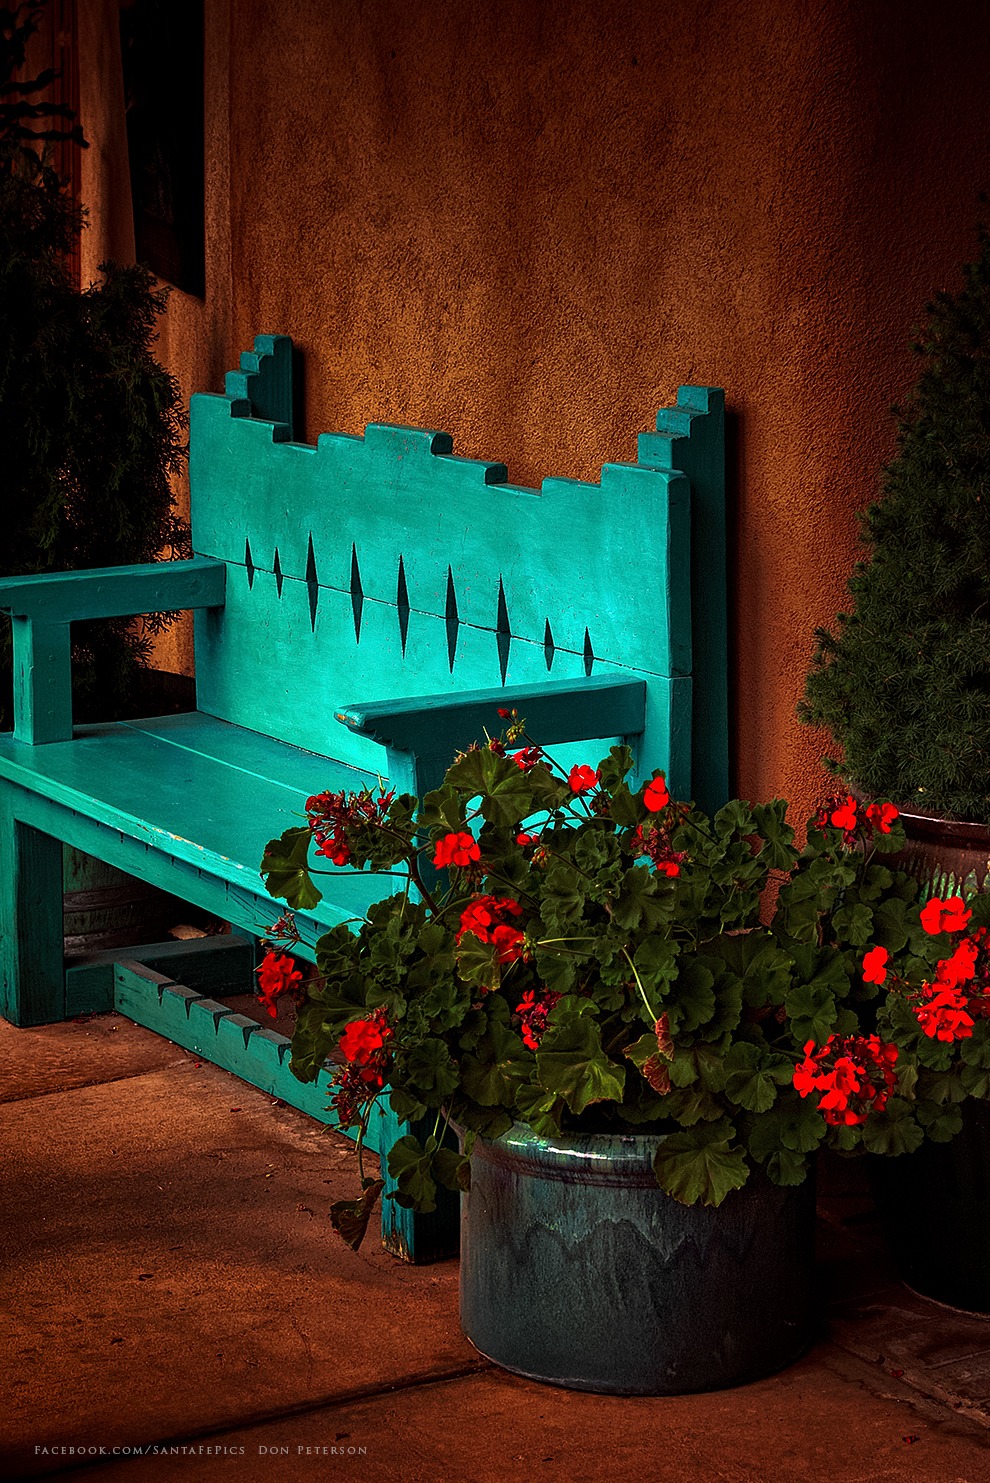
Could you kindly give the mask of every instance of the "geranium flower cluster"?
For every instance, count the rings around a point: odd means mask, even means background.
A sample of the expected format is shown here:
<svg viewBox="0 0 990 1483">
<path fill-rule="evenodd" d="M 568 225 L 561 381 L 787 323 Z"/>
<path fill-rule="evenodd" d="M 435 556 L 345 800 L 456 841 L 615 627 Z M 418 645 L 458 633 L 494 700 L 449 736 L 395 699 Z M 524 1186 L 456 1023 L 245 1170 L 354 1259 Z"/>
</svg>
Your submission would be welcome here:
<svg viewBox="0 0 990 1483">
<path fill-rule="evenodd" d="M 349 794 L 326 792 L 309 797 L 305 806 L 308 824 L 316 845 L 316 853 L 330 860 L 334 865 L 343 866 L 350 862 L 352 852 L 347 837 L 347 828 L 384 824 L 395 792 L 381 793 L 376 799 L 369 790 Z"/>
<path fill-rule="evenodd" d="M 892 825 L 899 816 L 897 808 L 888 802 L 864 805 L 852 795 L 832 797 L 819 810 L 814 821 L 815 828 L 822 829 L 829 826 L 843 830 L 844 843 L 850 846 L 861 841 L 868 843 L 875 833 L 889 834 Z"/>
<path fill-rule="evenodd" d="M 844 1037 L 831 1035 L 823 1047 L 817 1048 L 813 1039 L 804 1046 L 805 1059 L 797 1065 L 793 1074 L 793 1085 L 802 1097 L 817 1094 L 819 1108 L 827 1124 L 851 1126 L 864 1124 L 872 1111 L 881 1111 L 896 1083 L 894 1067 L 898 1057 L 898 1046 L 883 1042 L 877 1035 Z"/>
<path fill-rule="evenodd" d="M 361 1111 L 371 1095 L 381 1090 L 385 1085 L 390 1064 L 390 1042 L 394 1037 L 394 1029 L 389 1022 L 386 1007 L 380 1006 L 365 1018 L 349 1022 L 340 1036 L 338 1047 L 345 1063 L 336 1070 L 330 1105 L 336 1112 L 342 1126 L 347 1127 L 360 1120 Z"/>
<path fill-rule="evenodd" d="M 520 1034 L 525 1046 L 534 1051 L 538 1050 L 547 1026 L 548 1017 L 562 996 L 556 991 L 544 988 L 540 990 L 528 990 L 515 1009 L 520 1018 Z"/>
<path fill-rule="evenodd" d="M 481 943 L 490 943 L 495 946 L 497 960 L 503 964 L 529 957 L 524 934 L 511 920 L 523 914 L 522 906 L 512 898 L 483 895 L 474 899 L 461 913 L 459 927 L 455 935 L 458 945 L 465 933 L 472 933 Z"/>
<path fill-rule="evenodd" d="M 972 1037 L 976 1019 L 990 1016 L 990 943 L 986 928 L 979 927 L 960 938 L 949 956 L 938 962 L 934 981 L 914 986 L 888 972 L 889 953 L 882 947 L 872 948 L 863 958 L 863 975 L 866 982 L 885 985 L 889 991 L 903 993 L 926 1037 L 948 1043 Z M 920 923 L 930 935 L 964 933 L 972 916 L 961 897 L 954 896 L 944 900 L 932 897 L 920 911 Z"/>
<path fill-rule="evenodd" d="M 265 956 L 256 971 L 259 988 L 258 996 L 260 1003 L 272 1018 L 278 1017 L 277 1000 L 288 993 L 297 1002 L 303 997 L 303 974 L 289 955 L 271 950 Z"/>
<path fill-rule="evenodd" d="M 646 856 L 654 865 L 658 874 L 673 878 L 678 875 L 686 854 L 673 850 L 671 843 L 672 830 L 679 818 L 679 810 L 671 808 L 671 802 L 663 774 L 653 778 L 644 791 L 643 803 L 653 817 L 646 824 L 636 826 L 629 841 L 633 856 Z"/>
<path fill-rule="evenodd" d="M 543 750 L 539 746 L 529 745 L 514 752 L 509 751 L 505 741 L 499 738 L 492 738 L 487 742 L 488 750 L 513 762 L 522 771 L 528 771 L 544 758 Z"/>
<path fill-rule="evenodd" d="M 469 831 L 458 831 L 446 834 L 436 843 L 433 863 L 438 868 L 445 868 L 451 865 L 467 869 L 473 863 L 480 861 L 481 855 L 479 843 Z"/>
</svg>

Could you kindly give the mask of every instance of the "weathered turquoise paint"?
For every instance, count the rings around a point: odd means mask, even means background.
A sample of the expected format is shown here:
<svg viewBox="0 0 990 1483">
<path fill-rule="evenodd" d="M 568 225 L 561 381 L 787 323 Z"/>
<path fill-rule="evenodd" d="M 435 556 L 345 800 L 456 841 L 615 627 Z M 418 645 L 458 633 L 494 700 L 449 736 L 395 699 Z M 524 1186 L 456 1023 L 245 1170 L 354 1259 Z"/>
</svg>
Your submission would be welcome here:
<svg viewBox="0 0 990 1483">
<path fill-rule="evenodd" d="M 641 440 L 638 464 L 604 466 L 600 484 L 549 478 L 538 492 L 509 485 L 505 465 L 457 459 L 445 433 L 371 424 L 362 438 L 328 433 L 313 446 L 292 442 L 292 345 L 286 336 L 259 336 L 220 396 L 194 396 L 191 411 L 192 561 L 0 581 L 0 610 L 12 614 L 17 668 L 15 732 L 0 738 L 0 833 L 6 869 L 0 872 L 0 1009 L 18 1025 L 58 1020 L 88 992 L 107 998 L 106 974 L 71 978 L 69 1001 L 60 959 L 62 840 L 259 935 L 278 913 L 257 872 L 266 840 L 299 821 L 309 793 L 377 785 L 379 775 L 412 792 L 436 783 L 457 749 L 500 725 L 497 706 L 515 706 L 540 742 L 626 740 L 642 773 L 663 766 L 674 793 L 715 807 L 726 798 L 723 403 L 720 391 L 688 387 Z M 69 691 L 69 622 L 79 619 L 182 608 L 196 610 L 197 710 L 189 715 L 72 729 Z M 118 1008 L 300 1106 L 282 1042 L 191 988 L 132 967 L 114 979 Z M 304 957 L 330 925 L 360 918 L 385 887 L 379 878 L 338 874 L 321 878 L 326 894 L 317 911 L 298 915 Z M 389 1203 L 392 1247 L 414 1257 L 449 1248 L 444 1222 L 418 1220 Z M 402 1130 L 384 1113 L 375 1138 L 386 1148 Z"/>
</svg>

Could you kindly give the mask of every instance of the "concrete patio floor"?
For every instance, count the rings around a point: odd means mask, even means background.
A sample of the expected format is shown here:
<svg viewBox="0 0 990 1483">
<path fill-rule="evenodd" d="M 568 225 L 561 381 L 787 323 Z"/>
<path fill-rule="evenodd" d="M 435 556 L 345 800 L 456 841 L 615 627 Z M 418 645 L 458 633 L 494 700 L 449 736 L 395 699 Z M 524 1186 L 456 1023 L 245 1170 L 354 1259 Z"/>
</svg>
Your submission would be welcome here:
<svg viewBox="0 0 990 1483">
<path fill-rule="evenodd" d="M 78 1475 L 80 1480 L 349 1479 L 353 1483 L 507 1483 L 644 1479 L 660 1483 L 986 1483 L 990 1478 L 990 1320 L 955 1313 L 913 1296 L 892 1277 L 857 1167 L 844 1163 L 828 1171 L 819 1206 L 822 1336 L 804 1360 L 768 1380 L 720 1393 L 661 1399 L 600 1397 L 527 1382 L 500 1371 L 478 1355 L 458 1330 L 456 1261 L 412 1269 L 385 1255 L 372 1237 L 357 1255 L 333 1238 L 325 1214 L 328 1204 L 353 1188 L 353 1164 L 346 1140 L 113 1013 L 28 1031 L 0 1024 L 3 1178 L 0 1193 L 4 1374 L 0 1421 L 0 1467 L 5 1478 Z"/>
</svg>

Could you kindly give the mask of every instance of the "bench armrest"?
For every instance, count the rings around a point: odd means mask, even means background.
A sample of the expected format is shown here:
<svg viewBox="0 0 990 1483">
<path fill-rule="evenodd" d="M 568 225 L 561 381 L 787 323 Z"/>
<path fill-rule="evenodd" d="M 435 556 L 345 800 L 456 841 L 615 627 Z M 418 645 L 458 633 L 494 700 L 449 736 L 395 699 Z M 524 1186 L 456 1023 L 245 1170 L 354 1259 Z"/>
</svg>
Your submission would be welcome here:
<svg viewBox="0 0 990 1483">
<path fill-rule="evenodd" d="M 70 622 L 121 617 L 146 613 L 223 606 L 226 569 L 223 562 L 198 557 L 187 560 L 0 579 L 0 610 L 12 617 L 15 739 L 33 744 L 72 739 L 70 652 Z"/>
<path fill-rule="evenodd" d="M 389 784 L 399 791 L 422 795 L 439 784 L 456 751 L 503 729 L 497 710 L 514 708 L 527 723 L 527 732 L 546 745 L 619 735 L 632 746 L 645 729 L 646 685 L 642 679 L 629 680 L 614 676 L 597 676 L 592 678 L 549 682 L 535 687 L 519 686 L 351 705 L 336 710 L 335 718 L 356 733 L 370 738 L 386 747 Z"/>
<path fill-rule="evenodd" d="M 187 560 L 50 573 L 0 579 L 0 610 L 18 617 L 53 623 L 120 617 L 152 612 L 163 612 L 224 605 L 225 563 L 209 558 L 198 557 Z"/>
</svg>

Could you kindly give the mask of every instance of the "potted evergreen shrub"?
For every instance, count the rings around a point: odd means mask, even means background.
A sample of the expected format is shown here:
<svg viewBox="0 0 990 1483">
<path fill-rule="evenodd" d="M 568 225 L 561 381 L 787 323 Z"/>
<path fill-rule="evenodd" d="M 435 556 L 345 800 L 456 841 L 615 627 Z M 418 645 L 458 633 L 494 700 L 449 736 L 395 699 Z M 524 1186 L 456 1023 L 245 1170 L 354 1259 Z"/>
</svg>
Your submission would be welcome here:
<svg viewBox="0 0 990 1483">
<path fill-rule="evenodd" d="M 52 79 L 50 73 L 19 83 L 28 38 L 37 30 L 38 5 L 17 7 L 0 18 L 0 442 L 3 448 L 5 503 L 0 569 L 6 576 L 134 563 L 189 554 L 187 528 L 177 515 L 170 478 L 184 467 L 183 418 L 179 385 L 151 356 L 155 324 L 166 300 L 146 268 L 103 264 L 100 282 L 81 290 L 71 281 L 66 258 L 83 225 L 83 216 L 51 162 L 51 145 L 61 138 L 83 147 L 83 137 L 66 106 L 37 101 Z M 157 614 L 138 627 L 127 618 L 73 626 L 74 695 L 79 719 L 112 720 L 131 700 L 154 639 L 174 615 Z M 0 624 L 0 729 L 10 729 L 10 631 Z"/>
<path fill-rule="evenodd" d="M 796 850 L 783 804 L 729 803 L 712 818 L 669 797 L 662 772 L 631 786 L 631 753 L 616 747 L 598 764 L 559 769 L 511 714 L 506 733 L 460 755 L 425 800 L 383 792 L 316 794 L 305 803 L 306 821 L 268 844 L 261 868 L 271 894 L 288 904 L 259 971 L 263 1000 L 272 1011 L 284 993 L 299 998 L 291 1067 L 305 1081 L 336 1056 L 335 1111 L 361 1140 L 379 1098 L 420 1129 L 396 1142 L 387 1159 L 400 1203 L 429 1212 L 441 1186 L 462 1190 L 461 1320 L 466 1333 L 487 1356 L 521 1374 L 587 1389 L 654 1394 L 718 1388 L 769 1373 L 798 1357 L 814 1331 L 812 1156 L 822 1145 L 895 1154 L 956 1130 L 959 1112 L 944 1092 L 959 1076 L 951 1066 L 940 1080 L 919 1067 L 918 1039 L 944 1023 L 936 966 L 966 916 L 919 917 L 916 881 L 885 863 L 904 841 L 893 807 L 846 799 L 811 822 L 805 850 Z M 363 922 L 336 926 L 317 943 L 314 978 L 295 963 L 292 909 L 316 906 L 320 871 L 365 870 L 391 877 L 392 893 L 369 907 Z M 356 1246 L 383 1185 L 363 1172 L 359 1194 L 331 1209 L 334 1227 Z M 780 887 L 771 921 L 760 908 L 771 871 Z M 990 1022 L 975 1037 L 990 1052 Z M 444 1135 L 458 1128 L 460 1152 Z"/>
<path fill-rule="evenodd" d="M 103 264 L 100 281 L 80 291 L 69 275 L 68 256 L 83 226 L 83 216 L 54 167 L 51 148 L 61 139 L 85 148 L 81 131 L 67 106 L 41 101 L 52 73 L 21 81 L 28 41 L 37 29 L 40 5 L 20 5 L 0 15 L 0 444 L 3 448 L 4 521 L 0 544 L 0 572 L 8 576 L 126 564 L 189 554 L 187 529 L 176 513 L 170 478 L 184 467 L 183 420 L 179 387 L 151 355 L 155 324 L 166 300 L 146 268 Z M 74 714 L 77 721 L 102 721 L 172 708 L 164 682 L 155 683 L 148 662 L 154 638 L 176 615 L 152 614 L 138 624 L 126 618 L 72 625 Z M 176 911 L 170 899 L 75 850 L 65 849 L 66 941 L 68 951 L 162 935 Z M 0 623 L 0 731 L 12 725 L 11 633 L 7 620 Z"/>
<path fill-rule="evenodd" d="M 990 865 L 990 234 L 982 229 L 977 260 L 965 268 L 962 290 L 935 297 L 915 348 L 920 364 L 919 379 L 899 417 L 897 454 L 885 473 L 881 495 L 862 516 L 862 536 L 869 550 L 849 580 L 850 610 L 839 614 L 835 630 L 820 629 L 799 715 L 806 722 L 827 727 L 838 750 L 825 764 L 864 797 L 892 797 L 900 806 L 908 840 L 901 861 L 934 896 L 983 890 Z M 876 1172 L 889 1233 L 904 1276 L 921 1291 L 960 1306 L 990 1307 L 990 1196 L 982 1195 L 990 1152 L 990 1108 L 977 1101 L 967 1104 L 962 1137 L 943 1149 L 928 1148 L 903 1165 Z M 936 1198 L 917 1201 L 922 1187 Z"/>
</svg>

